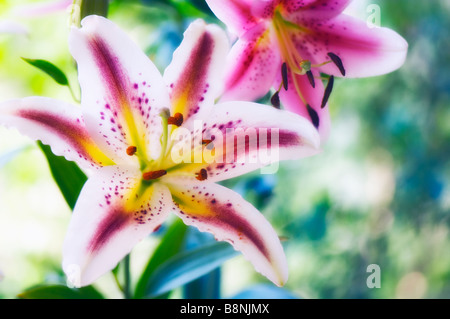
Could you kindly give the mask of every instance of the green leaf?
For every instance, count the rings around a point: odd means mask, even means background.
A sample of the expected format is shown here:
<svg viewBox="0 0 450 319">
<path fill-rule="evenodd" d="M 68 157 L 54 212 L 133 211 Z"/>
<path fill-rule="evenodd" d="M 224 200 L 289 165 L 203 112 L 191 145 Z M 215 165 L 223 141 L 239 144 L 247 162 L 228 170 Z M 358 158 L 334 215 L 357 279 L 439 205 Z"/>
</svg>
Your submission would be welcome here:
<svg viewBox="0 0 450 319">
<path fill-rule="evenodd" d="M 50 62 L 46 61 L 47 60 L 35 59 L 22 58 L 23 60 L 33 66 L 39 69 L 47 74 L 55 80 L 58 84 L 66 86 L 70 86 L 68 80 L 66 76 L 60 69 Z"/>
<path fill-rule="evenodd" d="M 174 8 L 178 11 L 181 16 L 186 17 L 190 17 L 205 18 L 206 14 L 198 9 L 197 7 L 192 4 L 188 1 L 182 0 L 171 0 L 171 3 Z"/>
<path fill-rule="evenodd" d="M 39 146 L 45 155 L 49 165 L 51 173 L 62 193 L 67 203 L 72 210 L 73 209 L 83 186 L 87 179 L 87 177 L 79 167 L 74 162 L 68 161 L 63 157 L 54 155 L 49 146 L 45 145 L 38 141 Z"/>
<path fill-rule="evenodd" d="M 221 273 L 221 268 L 217 268 L 205 275 L 187 284 L 183 288 L 183 299 L 220 299 Z"/>
<path fill-rule="evenodd" d="M 104 299 L 101 293 L 98 292 L 93 286 L 89 286 L 81 288 L 69 288 L 63 285 L 50 285 L 46 286 L 42 286 L 31 288 L 18 295 L 19 298 L 26 299 Z"/>
<path fill-rule="evenodd" d="M 216 242 L 204 246 L 194 250 L 184 252 L 177 255 L 168 260 L 156 269 L 149 281 L 147 288 L 146 297 L 154 297 L 167 292 L 194 280 L 208 273 L 221 265 L 230 258 L 234 257 L 237 253 L 229 243 L 223 242 Z"/>
<path fill-rule="evenodd" d="M 182 250 L 183 245 L 188 227 L 180 219 L 176 219 L 163 237 L 159 245 L 155 250 L 149 261 L 136 286 L 134 297 L 136 299 L 140 299 L 144 297 L 146 293 L 149 279 L 157 268 L 166 261 Z"/>
</svg>

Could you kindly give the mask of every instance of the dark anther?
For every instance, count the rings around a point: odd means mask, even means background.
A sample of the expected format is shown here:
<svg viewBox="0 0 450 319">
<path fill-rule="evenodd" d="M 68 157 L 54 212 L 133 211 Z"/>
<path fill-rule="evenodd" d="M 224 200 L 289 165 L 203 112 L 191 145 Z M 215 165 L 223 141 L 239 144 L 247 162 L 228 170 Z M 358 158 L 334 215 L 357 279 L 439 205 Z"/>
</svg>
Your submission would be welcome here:
<svg viewBox="0 0 450 319">
<path fill-rule="evenodd" d="M 129 146 L 126 150 L 127 155 L 132 156 L 136 153 L 137 149 L 137 147 L 135 146 Z"/>
<path fill-rule="evenodd" d="M 288 81 L 287 66 L 285 62 L 282 65 L 281 72 L 282 76 L 283 86 L 285 90 L 288 90 Z"/>
<path fill-rule="evenodd" d="M 145 172 L 143 173 L 142 178 L 147 181 L 150 180 L 156 179 L 163 176 L 167 174 L 167 171 L 165 170 L 156 170 L 158 171 L 153 171 Z"/>
<path fill-rule="evenodd" d="M 180 113 L 175 113 L 173 117 L 172 116 L 168 118 L 168 124 L 170 124 L 178 126 L 178 127 L 182 125 L 183 121 L 183 115 Z"/>
<path fill-rule="evenodd" d="M 202 145 L 207 145 L 211 143 L 213 141 L 210 139 L 202 139 Z"/>
<path fill-rule="evenodd" d="M 197 174 L 196 172 L 196 176 L 195 178 L 200 181 L 206 180 L 208 176 L 207 177 L 207 173 L 206 169 L 201 169 Z"/>
<path fill-rule="evenodd" d="M 336 66 L 340 69 L 339 70 L 344 77 L 346 73 L 346 72 L 341 59 L 335 54 L 331 52 L 329 52 L 328 55 Z"/>
<path fill-rule="evenodd" d="M 319 117 L 316 111 L 308 104 L 306 105 L 308 113 L 311 119 L 312 123 L 315 127 L 317 129 L 318 129 L 320 121 L 319 122 Z"/>
<path fill-rule="evenodd" d="M 307 71 L 306 74 L 310 83 L 313 88 L 315 88 L 315 81 L 314 77 L 312 73 L 312 71 Z"/>
<path fill-rule="evenodd" d="M 328 83 L 326 87 L 322 101 L 321 108 L 324 108 L 327 103 L 333 88 L 334 82 L 334 76 L 330 76 Z"/>
<path fill-rule="evenodd" d="M 277 92 L 279 91 L 275 92 L 271 98 L 271 103 L 275 108 L 280 109 L 280 103 L 279 92 Z"/>
</svg>

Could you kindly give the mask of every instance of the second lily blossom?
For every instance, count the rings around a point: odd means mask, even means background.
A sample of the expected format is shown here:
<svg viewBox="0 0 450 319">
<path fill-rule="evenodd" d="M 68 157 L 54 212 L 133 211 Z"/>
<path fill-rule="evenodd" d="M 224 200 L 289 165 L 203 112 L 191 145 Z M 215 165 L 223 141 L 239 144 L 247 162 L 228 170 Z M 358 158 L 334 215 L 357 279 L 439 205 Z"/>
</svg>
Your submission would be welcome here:
<svg viewBox="0 0 450 319">
<path fill-rule="evenodd" d="M 327 101 L 333 85 L 334 76 L 357 77 L 376 76 L 394 71 L 404 63 L 408 46 L 407 42 L 395 32 L 387 28 L 370 28 L 366 22 L 342 13 L 352 0 L 206 0 L 212 10 L 239 39 L 234 45 L 228 57 L 226 81 L 226 89 L 221 100 L 253 100 L 264 96 L 273 86 L 285 108 L 301 115 L 310 120 L 319 131 L 322 141 L 327 139 L 330 127 L 330 121 Z M 328 74 L 326 88 L 322 82 L 321 73 Z"/>
</svg>

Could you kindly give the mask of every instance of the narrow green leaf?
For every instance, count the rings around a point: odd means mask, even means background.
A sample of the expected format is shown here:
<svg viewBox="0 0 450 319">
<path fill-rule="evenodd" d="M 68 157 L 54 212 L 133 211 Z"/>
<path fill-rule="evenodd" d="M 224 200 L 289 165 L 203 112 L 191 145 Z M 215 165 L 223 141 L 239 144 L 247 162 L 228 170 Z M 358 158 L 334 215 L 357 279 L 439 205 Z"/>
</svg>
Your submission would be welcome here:
<svg viewBox="0 0 450 319">
<path fill-rule="evenodd" d="M 170 258 L 181 251 L 188 227 L 179 219 L 176 219 L 163 237 L 159 245 L 155 250 L 149 261 L 136 286 L 134 297 L 136 299 L 140 299 L 144 297 L 146 292 L 149 279 L 158 267 Z"/>
<path fill-rule="evenodd" d="M 105 299 L 94 287 L 90 286 L 85 287 L 76 289 L 77 288 L 69 288 L 63 285 L 49 285 L 47 286 L 42 286 L 31 288 L 18 295 L 19 298 L 26 299 Z"/>
<path fill-rule="evenodd" d="M 229 243 L 223 242 L 216 242 L 204 246 L 194 250 L 188 251 L 178 254 L 165 262 L 156 269 L 149 281 L 146 293 L 146 297 L 154 297 L 167 292 L 194 280 L 208 273 L 221 265 L 230 258 L 234 257 L 237 253 Z"/>
<path fill-rule="evenodd" d="M 179 12 L 181 16 L 186 17 L 192 17 L 205 18 L 206 14 L 200 10 L 195 6 L 188 1 L 182 0 L 171 0 L 171 3 L 174 8 Z"/>
<path fill-rule="evenodd" d="M 86 175 L 83 172 L 74 162 L 68 161 L 63 157 L 54 155 L 49 146 L 45 145 L 38 141 L 39 146 L 45 155 L 49 165 L 51 173 L 62 193 L 67 203 L 71 209 L 73 209 L 83 186 L 87 179 Z"/>
<path fill-rule="evenodd" d="M 220 299 L 221 273 L 221 268 L 217 268 L 205 275 L 183 286 L 183 299 Z"/>
<path fill-rule="evenodd" d="M 22 58 L 23 60 L 33 66 L 39 69 L 44 72 L 55 80 L 58 84 L 66 86 L 70 86 L 67 78 L 65 74 L 60 69 L 50 62 L 46 61 L 47 60 L 35 59 Z"/>
</svg>

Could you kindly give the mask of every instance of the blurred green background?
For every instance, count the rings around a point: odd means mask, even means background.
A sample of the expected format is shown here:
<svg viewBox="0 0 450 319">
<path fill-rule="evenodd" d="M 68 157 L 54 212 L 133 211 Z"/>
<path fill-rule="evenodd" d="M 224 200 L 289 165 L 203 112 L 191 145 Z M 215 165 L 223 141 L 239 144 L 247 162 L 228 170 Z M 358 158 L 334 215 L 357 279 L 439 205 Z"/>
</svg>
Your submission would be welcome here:
<svg viewBox="0 0 450 319">
<path fill-rule="evenodd" d="M 258 171 L 223 183 L 238 191 L 264 214 L 282 237 L 290 268 L 290 277 L 285 287 L 284 297 L 317 298 L 450 298 L 450 55 L 450 2 L 446 0 L 421 1 L 401 0 L 368 1 L 356 0 L 352 13 L 366 20 L 370 15 L 367 6 L 376 3 L 381 9 L 381 25 L 395 30 L 409 42 L 408 60 L 401 69 L 388 75 L 362 79 L 337 79 L 330 102 L 332 125 L 331 138 L 320 155 L 299 161 L 282 163 L 276 175 L 260 175 Z M 71 212 L 51 177 L 46 160 L 36 144 L 15 131 L 0 127 L 0 298 L 14 298 L 25 289 L 41 283 L 65 283 L 60 267 L 62 243 Z M 67 48 L 68 13 L 61 11 L 43 16 L 32 16 L 25 14 L 22 6 L 40 1 L 0 1 L 0 27 L 4 21 L 21 23 L 17 34 L 0 33 L 0 100 L 37 95 L 72 101 L 70 92 L 40 71 L 23 62 L 20 57 L 50 60 L 65 71 L 77 93 L 76 71 Z M 170 61 L 188 23 L 198 17 L 220 24 L 212 15 L 203 1 L 166 0 L 152 1 L 114 1 L 110 3 L 109 18 L 126 30 L 162 71 Z M 216 291 L 214 296 L 230 297 L 261 283 L 272 287 L 267 280 L 255 272 L 248 262 L 239 255 L 226 262 L 220 270 L 214 273 Z M 153 235 L 135 247 L 131 255 L 132 277 L 135 281 L 160 238 Z M 122 297 L 111 275 L 107 274 L 94 285 L 109 298 Z M 379 265 L 381 273 L 381 288 L 368 288 L 366 282 L 370 273 L 366 268 L 372 264 Z M 186 296 L 179 288 L 171 297 Z"/>
</svg>

